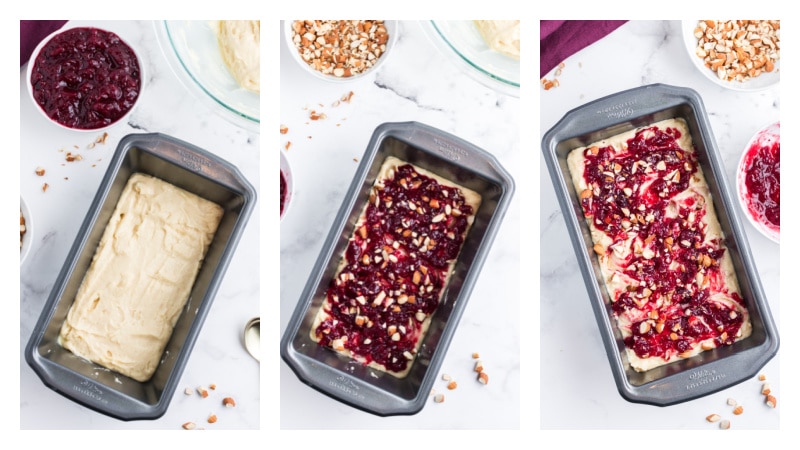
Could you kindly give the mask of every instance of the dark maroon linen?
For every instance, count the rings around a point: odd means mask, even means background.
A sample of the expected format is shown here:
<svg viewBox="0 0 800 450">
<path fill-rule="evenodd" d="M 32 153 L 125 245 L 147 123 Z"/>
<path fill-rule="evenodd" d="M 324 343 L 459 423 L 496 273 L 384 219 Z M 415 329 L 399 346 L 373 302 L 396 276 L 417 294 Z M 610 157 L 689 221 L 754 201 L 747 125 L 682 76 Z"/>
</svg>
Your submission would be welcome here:
<svg viewBox="0 0 800 450">
<path fill-rule="evenodd" d="M 20 66 L 24 65 L 30 58 L 33 51 L 42 39 L 61 27 L 68 21 L 64 20 L 20 20 Z"/>
<path fill-rule="evenodd" d="M 617 21 L 565 21 L 544 20 L 540 22 L 540 78 L 544 76 L 560 63 L 573 54 L 611 33 L 627 21 L 623 20 Z"/>
</svg>

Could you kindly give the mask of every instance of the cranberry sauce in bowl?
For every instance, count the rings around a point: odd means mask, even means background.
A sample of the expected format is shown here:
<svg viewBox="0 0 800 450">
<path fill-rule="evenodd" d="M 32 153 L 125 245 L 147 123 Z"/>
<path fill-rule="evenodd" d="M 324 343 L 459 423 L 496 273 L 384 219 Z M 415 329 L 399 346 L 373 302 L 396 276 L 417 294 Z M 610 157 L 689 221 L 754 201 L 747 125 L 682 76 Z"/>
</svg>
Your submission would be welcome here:
<svg viewBox="0 0 800 450">
<path fill-rule="evenodd" d="M 285 209 L 285 205 L 287 190 L 286 180 L 283 170 L 280 173 L 280 214 L 282 218 Z"/>
<path fill-rule="evenodd" d="M 98 130 L 117 123 L 130 112 L 140 96 L 143 81 L 142 66 L 134 50 L 115 33 L 91 27 L 77 27 L 57 31 L 42 41 L 34 52 L 28 68 L 28 88 L 34 103 L 52 121 L 68 129 L 81 130 Z"/>
<path fill-rule="evenodd" d="M 282 220 L 289 208 L 292 201 L 294 185 L 293 174 L 286 156 L 282 149 L 280 152 L 280 218 Z"/>
<path fill-rule="evenodd" d="M 737 186 L 738 196 L 741 205 L 751 223 L 763 234 L 775 242 L 779 242 L 780 232 L 780 123 L 776 122 L 763 128 L 756 133 L 747 145 L 739 163 L 737 174 Z"/>
</svg>

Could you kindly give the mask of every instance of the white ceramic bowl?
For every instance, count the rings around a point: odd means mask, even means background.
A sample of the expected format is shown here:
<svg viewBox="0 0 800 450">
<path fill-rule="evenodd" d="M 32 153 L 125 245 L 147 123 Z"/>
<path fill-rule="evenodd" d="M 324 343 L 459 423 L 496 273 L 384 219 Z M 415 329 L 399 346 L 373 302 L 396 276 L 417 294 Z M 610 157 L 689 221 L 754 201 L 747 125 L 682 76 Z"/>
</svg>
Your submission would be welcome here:
<svg viewBox="0 0 800 450">
<path fill-rule="evenodd" d="M 499 92 L 516 97 L 520 96 L 520 60 L 492 50 L 484 40 L 473 20 L 455 21 L 446 21 L 434 20 L 423 22 L 423 28 L 435 47 L 451 62 L 477 81 Z"/>
<path fill-rule="evenodd" d="M 771 72 L 762 72 L 759 76 L 743 81 L 728 81 L 720 79 L 714 71 L 704 65 L 703 59 L 696 55 L 696 50 L 698 43 L 698 38 L 694 36 L 694 31 L 698 24 L 699 20 L 684 20 L 681 24 L 681 32 L 686 50 L 689 58 L 696 69 L 707 78 L 716 84 L 725 88 L 737 91 L 758 91 L 767 89 L 776 85 L 780 82 L 780 58 L 775 64 L 775 69 Z"/>
<path fill-rule="evenodd" d="M 124 123 L 140 102 L 145 88 L 146 71 L 138 49 L 127 40 L 115 32 L 95 27 L 83 25 L 73 26 L 67 26 L 55 31 L 42 40 L 33 51 L 29 62 L 27 66 L 26 80 L 28 95 L 37 110 L 50 122 L 61 128 L 81 132 L 90 132 L 95 133 L 98 131 L 106 130 L 119 124 Z M 119 37 L 126 45 L 132 49 L 136 57 L 139 70 L 140 83 L 139 88 L 139 92 L 133 105 L 121 116 L 111 123 L 102 127 L 90 128 L 74 128 L 61 123 L 51 118 L 40 106 L 34 98 L 34 89 L 30 79 L 38 56 L 43 48 L 56 36 L 76 28 L 94 28 L 103 31 L 113 33 Z"/>
<path fill-rule="evenodd" d="M 235 124 L 254 132 L 260 132 L 260 94 L 241 87 L 230 72 L 223 59 L 214 27 L 218 21 L 162 21 L 155 24 L 160 46 L 169 65 L 182 84 L 197 98 L 213 110 Z"/>
<path fill-rule="evenodd" d="M 283 32 L 286 44 L 292 57 L 305 72 L 318 79 L 335 83 L 352 83 L 367 78 L 371 78 L 390 56 L 396 44 L 398 31 L 398 26 L 397 21 L 389 20 L 384 21 L 389 36 L 385 51 L 369 69 L 349 77 L 339 77 L 332 75 L 323 73 L 313 68 L 303 60 L 299 52 L 293 42 L 293 29 L 292 25 L 295 20 L 285 20 L 283 23 Z"/>
<path fill-rule="evenodd" d="M 21 236 L 20 259 L 20 264 L 23 264 L 31 249 L 34 236 L 33 222 L 30 210 L 24 198 L 20 197 L 20 209 L 21 215 L 25 220 L 26 232 Z"/>
<path fill-rule="evenodd" d="M 292 203 L 294 192 L 294 177 L 286 155 L 284 151 L 280 149 L 280 172 L 286 184 L 285 197 L 282 199 L 284 203 L 280 216 L 281 220 L 285 217 Z"/>
<path fill-rule="evenodd" d="M 760 148 L 764 147 L 771 148 L 777 145 L 779 161 L 780 133 L 780 122 L 776 122 L 763 127 L 757 132 L 753 136 L 745 147 L 740 158 L 737 168 L 736 187 L 737 185 L 737 196 L 741 208 L 752 225 L 765 236 L 774 242 L 779 243 L 780 239 L 780 227 L 767 222 L 761 215 L 754 212 L 750 205 L 752 196 L 745 183 L 747 171 L 752 163 L 754 155 Z"/>
</svg>

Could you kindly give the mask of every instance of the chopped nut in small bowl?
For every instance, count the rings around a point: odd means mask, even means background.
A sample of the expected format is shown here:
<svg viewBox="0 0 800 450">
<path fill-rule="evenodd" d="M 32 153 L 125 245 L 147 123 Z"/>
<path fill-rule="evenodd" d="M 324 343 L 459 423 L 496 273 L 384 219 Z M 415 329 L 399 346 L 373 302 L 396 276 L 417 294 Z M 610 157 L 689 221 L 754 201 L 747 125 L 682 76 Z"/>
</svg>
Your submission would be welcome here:
<svg viewBox="0 0 800 450">
<path fill-rule="evenodd" d="M 20 264 L 22 265 L 30 252 L 33 236 L 33 230 L 30 210 L 24 198 L 20 197 Z"/>
<path fill-rule="evenodd" d="M 352 82 L 372 75 L 386 60 L 397 39 L 397 22 L 389 20 L 286 20 L 284 24 L 284 36 L 293 59 L 306 71 L 319 79 L 335 82 Z"/>
<path fill-rule="evenodd" d="M 757 91 L 769 88 L 780 82 L 780 20 L 683 20 L 681 31 L 690 60 L 701 73 L 715 83 L 726 88 L 739 91 Z"/>
</svg>

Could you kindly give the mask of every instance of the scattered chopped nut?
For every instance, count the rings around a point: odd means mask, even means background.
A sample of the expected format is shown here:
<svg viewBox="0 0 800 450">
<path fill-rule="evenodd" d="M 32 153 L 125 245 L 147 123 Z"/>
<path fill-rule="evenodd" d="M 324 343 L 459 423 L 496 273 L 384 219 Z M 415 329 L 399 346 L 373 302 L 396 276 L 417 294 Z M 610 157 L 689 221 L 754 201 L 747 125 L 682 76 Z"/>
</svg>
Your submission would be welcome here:
<svg viewBox="0 0 800 450">
<path fill-rule="evenodd" d="M 453 390 L 457 388 L 457 384 L 456 381 L 450 381 L 447 386 L 447 387 L 449 390 Z"/>
<path fill-rule="evenodd" d="M 485 385 L 488 384 L 488 375 L 484 372 L 480 372 L 478 375 L 478 380 L 480 383 Z"/>
<path fill-rule="evenodd" d="M 42 186 L 42 192 L 46 192 L 49 187 L 49 184 L 48 183 L 44 183 Z"/>
<path fill-rule="evenodd" d="M 727 400 L 727 404 L 731 406 L 735 406 L 737 405 L 737 401 L 736 400 L 732 398 L 728 398 Z"/>
<path fill-rule="evenodd" d="M 318 113 L 314 110 L 313 109 L 310 113 L 310 119 L 315 121 L 317 120 L 326 119 L 327 117 L 328 116 L 324 113 Z"/>
<path fill-rule="evenodd" d="M 741 415 L 743 412 L 743 406 L 741 405 L 739 405 L 734 408 L 733 413 L 735 415 Z"/>
<path fill-rule="evenodd" d="M 560 82 L 556 79 L 551 80 L 544 78 L 541 81 L 541 82 L 544 88 L 544 90 L 549 90 L 553 88 L 558 87 L 560 86 Z"/>
<path fill-rule="evenodd" d="M 327 75 L 332 75 L 339 78 L 350 77 L 364 72 L 374 66 L 380 57 L 384 54 L 389 37 L 384 21 L 380 20 L 294 20 L 292 28 L 292 43 L 304 61 L 313 69 Z"/>
<path fill-rule="evenodd" d="M 557 77 L 561 76 L 564 66 L 565 68 L 565 63 L 561 62 L 557 67 L 554 73 L 555 77 L 551 80 L 543 77 L 540 81 L 545 90 L 549 90 L 556 87 L 560 87 L 560 83 Z"/>
<path fill-rule="evenodd" d="M 478 352 L 475 352 L 472 354 L 472 358 L 475 359 L 481 358 L 480 357 L 480 356 Z"/>
<path fill-rule="evenodd" d="M 209 389 L 214 390 L 216 390 L 216 384 L 213 384 L 213 383 L 209 385 Z"/>
<path fill-rule="evenodd" d="M 193 391 L 191 388 L 187 387 L 184 391 L 185 395 L 190 395 L 194 392 Z"/>
<path fill-rule="evenodd" d="M 711 414 L 706 417 L 706 419 L 707 421 L 712 423 L 717 422 L 721 419 L 721 416 L 717 414 Z"/>
<path fill-rule="evenodd" d="M 232 397 L 225 397 L 222 402 L 224 406 L 229 407 L 234 407 L 237 405 Z"/>
<path fill-rule="evenodd" d="M 183 424 L 182 427 L 187 430 L 192 430 L 196 428 L 196 424 L 193 422 L 187 422 Z"/>
<path fill-rule="evenodd" d="M 43 176 L 45 173 L 45 169 L 41 167 L 37 167 L 35 170 L 35 174 L 39 176 Z"/>
<path fill-rule="evenodd" d="M 83 157 L 79 154 L 74 154 L 70 152 L 67 152 L 66 157 L 66 161 L 68 162 L 79 161 L 83 159 Z"/>
<path fill-rule="evenodd" d="M 215 414 L 211 414 L 210 416 L 209 414 L 208 420 L 207 418 L 208 423 L 216 423 L 217 421 L 217 417 Z"/>
<path fill-rule="evenodd" d="M 726 419 L 722 420 L 721 420 L 719 425 L 721 429 L 722 429 L 726 430 L 730 428 L 730 421 Z"/>
<path fill-rule="evenodd" d="M 761 394 L 766 395 L 768 395 L 772 392 L 768 383 L 765 383 L 762 385 Z"/>
<path fill-rule="evenodd" d="M 199 393 L 201 397 L 206 398 L 207 398 L 209 394 L 207 389 L 205 389 L 205 388 L 201 386 L 197 388 L 197 392 Z"/>
<path fill-rule="evenodd" d="M 292 144 L 291 141 L 287 141 L 285 145 L 284 146 L 285 150 L 287 150 L 288 151 Z"/>
<path fill-rule="evenodd" d="M 436 394 L 433 399 L 435 403 L 443 403 L 445 399 L 444 394 L 443 394 L 439 393 L 441 394 Z"/>
<path fill-rule="evenodd" d="M 281 124 L 280 127 L 280 133 L 282 134 L 286 134 L 288 131 L 288 127 L 285 125 Z"/>
<path fill-rule="evenodd" d="M 442 380 L 447 381 L 451 381 L 451 376 L 445 373 L 445 374 L 442 375 Z"/>
<path fill-rule="evenodd" d="M 761 373 L 758 377 L 758 380 L 761 381 L 765 381 L 766 379 L 766 375 L 762 374 Z"/>
<path fill-rule="evenodd" d="M 479 373 L 483 371 L 485 369 L 481 360 L 477 360 L 474 367 L 474 371 Z"/>
<path fill-rule="evenodd" d="M 776 397 L 770 394 L 766 396 L 766 398 L 765 402 L 768 406 L 772 408 L 776 408 L 777 404 L 777 400 Z"/>
</svg>

